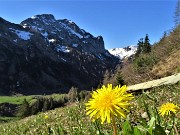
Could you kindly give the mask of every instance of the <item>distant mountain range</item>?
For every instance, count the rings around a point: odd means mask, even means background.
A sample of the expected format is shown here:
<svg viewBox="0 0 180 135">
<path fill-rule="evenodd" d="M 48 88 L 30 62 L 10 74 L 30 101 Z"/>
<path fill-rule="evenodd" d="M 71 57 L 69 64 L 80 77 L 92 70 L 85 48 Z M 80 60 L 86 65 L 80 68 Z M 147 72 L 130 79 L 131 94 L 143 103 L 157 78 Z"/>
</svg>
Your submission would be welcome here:
<svg viewBox="0 0 180 135">
<path fill-rule="evenodd" d="M 54 16 L 50 14 L 43 14 L 34 16 L 23 21 L 19 24 L 15 24 L 7 21 L 0 17 L 0 95 L 4 95 L 20 93 L 25 94 L 49 94 L 59 92 L 66 92 L 73 86 L 82 89 L 90 90 L 98 86 L 98 85 L 103 79 L 104 74 L 106 70 L 114 70 L 117 65 L 120 62 L 118 58 L 110 54 L 104 47 L 104 42 L 102 36 L 95 37 L 88 32 L 80 28 L 73 22 L 66 19 L 60 20 L 56 20 Z"/>
<path fill-rule="evenodd" d="M 122 59 L 130 56 L 134 54 L 135 54 L 136 50 L 137 50 L 137 46 L 130 45 L 132 46 L 128 46 L 124 48 L 117 48 L 109 49 L 108 51 L 113 55 L 119 58 L 120 59 Z"/>
</svg>

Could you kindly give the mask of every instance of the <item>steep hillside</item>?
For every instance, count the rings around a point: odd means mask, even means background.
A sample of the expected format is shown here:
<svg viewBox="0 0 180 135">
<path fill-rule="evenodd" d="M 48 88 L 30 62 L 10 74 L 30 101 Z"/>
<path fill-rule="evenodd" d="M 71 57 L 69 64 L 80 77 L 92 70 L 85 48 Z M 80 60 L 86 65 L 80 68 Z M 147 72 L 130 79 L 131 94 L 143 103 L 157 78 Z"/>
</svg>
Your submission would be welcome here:
<svg viewBox="0 0 180 135">
<path fill-rule="evenodd" d="M 135 58 L 129 60 L 129 59 L 124 60 L 124 62 L 123 67 L 118 71 L 121 71 L 123 79 L 125 80 L 126 84 L 130 84 L 128 85 L 144 82 L 151 80 L 160 78 L 175 74 L 180 72 L 180 65 L 179 61 L 180 57 L 180 26 L 170 32 L 163 35 L 159 42 L 155 43 L 152 47 L 152 51 L 149 53 L 145 54 L 141 54 L 139 57 Z"/>
<path fill-rule="evenodd" d="M 180 59 L 179 61 L 180 55 L 180 49 L 176 51 L 168 56 L 169 57 L 164 60 L 159 61 L 153 68 L 151 72 L 156 75 L 161 77 L 169 75 L 176 73 L 179 73 L 180 71 Z"/>
<path fill-rule="evenodd" d="M 101 81 L 103 77 L 105 70 L 113 70 L 119 61 L 119 60 L 108 52 L 104 47 L 104 42 L 102 36 L 95 37 L 89 33 L 84 30 L 79 28 L 75 23 L 66 19 L 62 20 L 56 20 L 53 15 L 45 14 L 32 17 L 25 20 L 20 24 L 14 24 L 7 21 L 0 17 L 0 88 L 0 94 L 11 94 L 15 93 L 30 94 L 48 94 L 56 92 L 67 92 L 72 86 L 76 87 L 80 89 L 92 89 L 92 87 L 96 87 Z"/>
</svg>

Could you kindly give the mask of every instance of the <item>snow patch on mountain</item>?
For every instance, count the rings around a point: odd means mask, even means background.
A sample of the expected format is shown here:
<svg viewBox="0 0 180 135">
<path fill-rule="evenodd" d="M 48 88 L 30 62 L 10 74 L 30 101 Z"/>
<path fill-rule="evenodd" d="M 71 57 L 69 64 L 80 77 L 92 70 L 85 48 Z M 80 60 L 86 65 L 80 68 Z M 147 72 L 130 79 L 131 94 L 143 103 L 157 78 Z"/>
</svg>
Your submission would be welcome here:
<svg viewBox="0 0 180 135">
<path fill-rule="evenodd" d="M 70 28 L 68 28 L 72 34 L 73 34 L 80 38 L 82 38 L 84 37 L 80 34 L 76 32 Z"/>
<path fill-rule="evenodd" d="M 48 34 L 48 33 L 46 31 L 43 33 L 40 34 L 46 38 L 47 38 Z"/>
<path fill-rule="evenodd" d="M 38 18 L 35 16 L 30 17 L 33 19 Z"/>
<path fill-rule="evenodd" d="M 78 44 L 72 44 L 73 47 L 78 47 Z"/>
<path fill-rule="evenodd" d="M 56 42 L 56 39 L 49 39 L 49 42 L 53 43 Z"/>
<path fill-rule="evenodd" d="M 68 22 L 72 24 L 73 22 L 74 21 L 68 20 Z"/>
<path fill-rule="evenodd" d="M 108 52 L 115 56 L 121 59 L 128 57 L 134 54 L 135 54 L 135 53 L 137 49 L 137 47 L 135 46 L 127 46 L 129 47 L 121 48 L 115 48 L 107 50 L 110 51 Z"/>
<path fill-rule="evenodd" d="M 9 28 L 10 30 L 18 35 L 18 37 L 24 40 L 29 40 L 33 34 L 29 32 L 18 30 L 12 29 L 14 28 Z"/>
<path fill-rule="evenodd" d="M 82 38 L 84 37 L 79 33 L 78 33 L 65 24 L 61 22 L 60 23 L 61 25 L 71 33 L 69 34 L 71 34 L 75 35 L 81 39 Z"/>
<path fill-rule="evenodd" d="M 17 39 L 13 40 L 13 41 L 17 43 Z"/>
<path fill-rule="evenodd" d="M 59 45 L 56 47 L 56 51 L 59 52 L 69 53 L 70 51 L 68 47 L 66 46 Z"/>
</svg>

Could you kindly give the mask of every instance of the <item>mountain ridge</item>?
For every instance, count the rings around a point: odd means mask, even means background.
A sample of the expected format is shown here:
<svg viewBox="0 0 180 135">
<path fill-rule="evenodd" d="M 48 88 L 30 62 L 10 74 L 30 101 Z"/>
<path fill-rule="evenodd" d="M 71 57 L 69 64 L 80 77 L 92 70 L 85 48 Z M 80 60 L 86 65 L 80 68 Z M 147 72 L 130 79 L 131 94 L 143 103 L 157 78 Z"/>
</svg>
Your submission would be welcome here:
<svg viewBox="0 0 180 135">
<path fill-rule="evenodd" d="M 66 92 L 73 86 L 79 89 L 85 89 L 90 90 L 94 87 L 97 87 L 99 83 L 103 80 L 103 76 L 106 70 L 114 70 L 117 64 L 119 64 L 119 60 L 108 52 L 104 47 L 104 42 L 102 36 L 95 37 L 89 33 L 84 30 L 80 29 L 75 23 L 70 22 L 66 19 L 60 21 L 55 19 L 52 15 L 46 14 L 41 15 L 37 15 L 32 18 L 29 18 L 21 22 L 21 24 L 15 24 L 7 21 L 1 18 L 0 21 L 0 67 L 0 74 L 1 72 L 0 81 L 0 93 L 5 94 L 21 93 L 22 94 L 48 94 L 60 92 Z"/>
<path fill-rule="evenodd" d="M 69 46 L 73 44 L 79 44 L 79 46 L 78 47 L 82 49 L 87 51 L 103 53 L 106 51 L 104 47 L 104 42 L 102 36 L 95 37 L 91 34 L 82 29 L 81 29 L 73 22 L 66 19 L 60 20 L 56 20 L 54 16 L 50 14 L 43 14 L 41 15 L 36 15 L 35 17 L 26 19 L 20 23 L 23 27 L 30 27 L 30 29 L 32 29 L 36 30 L 44 36 L 45 38 L 50 39 L 56 39 L 56 43 L 63 44 L 67 46 Z M 69 38 L 64 37 L 67 36 L 68 34 Z"/>
</svg>

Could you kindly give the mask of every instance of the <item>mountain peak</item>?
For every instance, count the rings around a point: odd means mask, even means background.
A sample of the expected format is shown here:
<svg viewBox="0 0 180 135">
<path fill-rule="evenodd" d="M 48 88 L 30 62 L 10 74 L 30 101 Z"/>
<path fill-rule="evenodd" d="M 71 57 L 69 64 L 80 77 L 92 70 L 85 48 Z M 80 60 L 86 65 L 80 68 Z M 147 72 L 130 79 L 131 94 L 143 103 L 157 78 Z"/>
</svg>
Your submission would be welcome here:
<svg viewBox="0 0 180 135">
<path fill-rule="evenodd" d="M 119 58 L 120 59 L 122 59 L 126 57 L 130 57 L 131 55 L 135 54 L 135 53 L 137 49 L 137 47 L 132 45 L 130 46 L 129 46 L 122 48 L 117 48 L 109 49 L 108 51 L 113 55 Z"/>
<path fill-rule="evenodd" d="M 31 17 L 31 19 L 37 19 L 35 18 L 42 19 L 51 20 L 55 20 L 55 17 L 51 14 L 42 14 L 40 15 L 36 15 Z"/>
<path fill-rule="evenodd" d="M 21 22 L 21 25 L 25 28 L 31 29 L 31 30 L 39 32 L 42 36 L 44 36 L 47 40 L 51 42 L 52 40 L 52 38 L 54 42 L 55 40 L 58 45 L 69 46 L 73 46 L 73 44 L 77 44 L 79 49 L 83 50 L 87 52 L 94 53 L 105 53 L 106 51 L 104 47 L 104 42 L 102 37 L 101 36 L 95 37 L 89 33 L 82 29 L 78 26 L 72 21 L 67 19 L 57 20 L 56 20 L 54 16 L 50 14 L 43 14 L 41 15 L 36 15 Z"/>
</svg>

